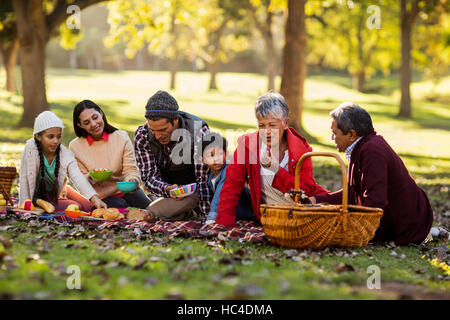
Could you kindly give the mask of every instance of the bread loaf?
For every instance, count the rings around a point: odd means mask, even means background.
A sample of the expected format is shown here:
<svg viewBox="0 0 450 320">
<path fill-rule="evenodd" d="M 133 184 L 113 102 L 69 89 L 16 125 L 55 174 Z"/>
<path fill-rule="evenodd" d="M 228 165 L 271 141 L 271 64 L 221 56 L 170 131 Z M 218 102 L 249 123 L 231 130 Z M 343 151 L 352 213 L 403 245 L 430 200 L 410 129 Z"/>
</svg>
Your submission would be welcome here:
<svg viewBox="0 0 450 320">
<path fill-rule="evenodd" d="M 53 213 L 55 211 L 55 207 L 50 203 L 41 199 L 37 199 L 36 202 L 37 205 L 42 208 L 48 213 Z"/>
</svg>

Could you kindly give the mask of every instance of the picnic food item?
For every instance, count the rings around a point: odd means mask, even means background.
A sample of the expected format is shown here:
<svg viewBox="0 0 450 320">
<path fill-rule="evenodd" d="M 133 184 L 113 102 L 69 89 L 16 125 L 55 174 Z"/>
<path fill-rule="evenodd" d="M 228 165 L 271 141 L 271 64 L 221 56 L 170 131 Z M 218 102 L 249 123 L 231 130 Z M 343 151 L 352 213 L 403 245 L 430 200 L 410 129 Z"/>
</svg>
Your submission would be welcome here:
<svg viewBox="0 0 450 320">
<path fill-rule="evenodd" d="M 193 183 L 186 185 L 178 187 L 178 188 L 171 189 L 170 192 L 173 195 L 177 197 L 183 197 L 188 196 L 194 193 L 196 189 L 197 185 L 197 183 Z"/>
<path fill-rule="evenodd" d="M 72 211 L 66 210 L 65 212 L 66 216 L 73 218 L 79 218 L 85 216 L 89 216 L 89 213 L 82 211 Z"/>
<path fill-rule="evenodd" d="M 147 212 L 148 211 L 141 209 L 137 208 L 133 208 L 127 213 L 126 218 L 130 220 L 144 220 L 145 215 Z"/>
<path fill-rule="evenodd" d="M 112 175 L 113 171 L 109 169 L 103 168 L 99 169 L 95 169 L 89 172 L 89 174 L 93 180 L 101 182 L 102 181 L 104 181 L 109 180 Z"/>
<path fill-rule="evenodd" d="M 6 205 L 6 200 L 2 199 L 0 201 L 0 206 L 2 206 Z"/>
<path fill-rule="evenodd" d="M 326 152 L 309 152 L 302 155 L 296 164 L 295 173 L 295 190 L 299 192 L 294 195 L 295 203 L 283 205 L 270 205 L 264 204 L 260 205 L 261 221 L 266 235 L 271 242 L 278 245 L 294 248 L 309 248 L 316 249 L 328 246 L 357 247 L 365 246 L 373 237 L 379 225 L 383 213 L 383 209 L 352 205 L 348 205 L 348 190 L 346 166 L 338 154 Z M 300 204 L 300 173 L 302 162 L 307 158 L 312 156 L 321 156 L 334 157 L 339 162 L 342 173 L 342 205 L 312 204 Z"/>
<path fill-rule="evenodd" d="M 68 211 L 80 211 L 78 205 L 74 204 L 70 204 L 66 209 Z"/>
<path fill-rule="evenodd" d="M 116 208 L 109 208 L 107 209 L 101 208 L 97 209 L 95 209 L 92 213 L 92 217 L 97 218 L 102 218 L 110 220 L 116 220 L 123 219 L 124 217 L 124 215 Z"/>
<path fill-rule="evenodd" d="M 108 210 L 103 208 L 99 208 L 92 211 L 92 216 L 96 218 L 103 218 L 103 216 L 107 211 Z"/>
<path fill-rule="evenodd" d="M 42 208 L 48 213 L 53 213 L 55 211 L 55 207 L 50 203 L 41 199 L 37 199 L 36 202 L 37 205 Z"/>
<path fill-rule="evenodd" d="M 108 208 L 103 216 L 106 219 L 112 220 L 113 219 L 118 219 L 120 215 L 120 211 L 116 208 Z"/>
<path fill-rule="evenodd" d="M 24 202 L 19 208 L 20 209 L 31 211 L 35 210 L 35 207 L 30 199 L 26 199 Z"/>
</svg>

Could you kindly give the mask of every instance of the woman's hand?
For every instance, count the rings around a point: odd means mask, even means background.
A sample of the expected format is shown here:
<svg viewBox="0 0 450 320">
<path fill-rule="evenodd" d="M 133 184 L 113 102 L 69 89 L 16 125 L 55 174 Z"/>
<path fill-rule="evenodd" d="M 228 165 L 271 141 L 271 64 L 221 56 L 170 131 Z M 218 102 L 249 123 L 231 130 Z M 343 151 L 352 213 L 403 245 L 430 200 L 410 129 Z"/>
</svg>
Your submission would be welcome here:
<svg viewBox="0 0 450 320">
<path fill-rule="evenodd" d="M 107 204 L 102 201 L 98 196 L 99 195 L 93 195 L 95 196 L 91 197 L 90 201 L 97 209 L 102 208 L 107 209 Z"/>
<path fill-rule="evenodd" d="M 260 161 L 261 165 L 265 168 L 275 173 L 275 174 L 278 173 L 278 172 L 280 168 L 278 159 L 274 159 L 274 158 L 271 153 L 270 149 L 266 149 L 262 156 L 261 155 Z"/>
<path fill-rule="evenodd" d="M 139 188 L 139 180 L 137 178 L 133 177 L 127 177 L 124 181 L 128 182 L 132 182 L 132 181 L 136 182 L 136 188 L 132 191 L 130 192 L 132 193 L 136 192 Z"/>
</svg>

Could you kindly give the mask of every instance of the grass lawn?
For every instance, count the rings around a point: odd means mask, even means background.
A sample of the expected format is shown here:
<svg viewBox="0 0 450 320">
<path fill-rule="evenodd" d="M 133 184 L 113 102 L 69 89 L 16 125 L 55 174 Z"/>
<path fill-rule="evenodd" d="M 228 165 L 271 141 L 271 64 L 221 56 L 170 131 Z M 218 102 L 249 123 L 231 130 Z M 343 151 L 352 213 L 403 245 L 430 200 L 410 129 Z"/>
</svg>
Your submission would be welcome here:
<svg viewBox="0 0 450 320">
<path fill-rule="evenodd" d="M 0 220 L 0 234 L 4 237 L 0 249 L 0 298 L 50 298 L 163 299 L 167 298 L 210 299 L 244 298 L 257 299 L 354 299 L 449 298 L 450 287 L 446 243 L 437 241 L 425 246 L 410 246 L 393 248 L 388 246 L 370 246 L 358 249 L 341 249 L 293 252 L 266 244 L 245 244 L 229 241 L 169 238 L 156 234 L 145 234 L 138 237 L 131 232 L 111 233 L 33 220 L 19 221 L 3 216 Z M 376 131 L 382 135 L 400 155 L 418 184 L 423 187 L 429 196 L 435 212 L 435 224 L 449 228 L 450 204 L 450 107 L 445 100 L 450 88 L 450 76 L 434 89 L 426 82 L 413 83 L 413 119 L 405 120 L 395 118 L 399 97 L 393 79 L 373 79 L 367 85 L 382 88 L 383 94 L 362 94 L 351 89 L 349 79 L 337 76 L 314 75 L 307 79 L 304 119 L 308 140 L 315 151 L 336 151 L 330 137 L 329 112 L 343 101 L 352 101 L 359 104 L 371 113 Z M 138 125 L 144 123 L 144 107 L 147 100 L 158 89 L 166 90 L 169 80 L 167 72 L 144 72 L 138 71 L 114 72 L 79 70 L 49 69 L 47 79 L 48 97 L 53 111 L 61 117 L 65 124 L 63 143 L 67 145 L 74 137 L 71 120 L 74 105 L 84 99 L 91 99 L 103 108 L 112 124 L 127 131 L 132 139 Z M 228 137 L 233 152 L 238 134 L 232 135 L 227 129 L 256 130 L 253 108 L 256 97 L 265 92 L 266 80 L 261 75 L 223 73 L 218 76 L 219 91 L 207 92 L 208 74 L 180 73 L 177 78 L 177 90 L 171 92 L 179 102 L 180 109 L 202 117 L 215 129 Z M 19 165 L 24 141 L 31 137 L 32 130 L 15 128 L 22 112 L 20 96 L 0 91 L 0 163 Z M 332 191 L 340 187 L 340 172 L 332 159 L 314 159 L 316 180 Z M 81 290 L 67 290 L 67 267 L 71 265 L 79 265 L 81 272 Z M 365 284 L 370 275 L 366 270 L 372 264 L 381 269 L 381 290 L 369 290 Z M 425 100 L 432 91 L 440 97 L 439 102 L 429 102 Z M 437 264 L 435 258 L 444 263 Z"/>
</svg>

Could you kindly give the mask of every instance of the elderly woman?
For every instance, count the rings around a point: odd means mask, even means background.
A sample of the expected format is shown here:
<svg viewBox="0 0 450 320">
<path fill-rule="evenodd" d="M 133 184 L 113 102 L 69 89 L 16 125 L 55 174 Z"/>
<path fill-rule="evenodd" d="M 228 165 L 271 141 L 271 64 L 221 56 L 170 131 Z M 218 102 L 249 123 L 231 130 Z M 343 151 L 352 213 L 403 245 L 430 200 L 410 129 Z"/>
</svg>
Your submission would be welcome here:
<svg viewBox="0 0 450 320">
<path fill-rule="evenodd" d="M 136 207 L 144 209 L 151 203 L 145 194 L 139 187 L 134 191 L 130 193 L 123 193 L 119 192 L 116 182 L 123 181 L 134 181 L 139 182 L 140 178 L 139 171 L 137 167 L 133 146 L 127 132 L 117 129 L 109 124 L 104 113 L 98 105 L 89 100 L 84 100 L 76 105 L 73 112 L 73 118 L 74 130 L 77 137 L 69 143 L 69 149 L 74 153 L 81 171 L 88 179 L 102 200 L 110 207 L 117 208 Z M 113 174 L 109 180 L 100 182 L 93 180 L 90 176 L 88 172 L 100 168 L 106 168 L 112 170 Z"/>
<path fill-rule="evenodd" d="M 279 94 L 269 92 L 259 97 L 256 102 L 255 111 L 259 131 L 244 135 L 238 138 L 238 146 L 234 154 L 234 158 L 226 173 L 226 180 L 221 192 L 216 223 L 231 227 L 235 225 L 236 206 L 245 183 L 248 182 L 250 191 L 253 211 L 256 217 L 260 220 L 259 204 L 277 204 L 290 203 L 290 199 L 285 198 L 284 194 L 290 189 L 294 189 L 295 179 L 295 164 L 304 153 L 312 151 L 305 138 L 288 125 L 288 119 L 289 110 L 284 98 Z M 328 193 L 314 181 L 312 160 L 308 158 L 303 162 L 301 172 L 301 188 L 309 196 Z"/>
</svg>

